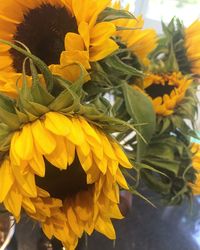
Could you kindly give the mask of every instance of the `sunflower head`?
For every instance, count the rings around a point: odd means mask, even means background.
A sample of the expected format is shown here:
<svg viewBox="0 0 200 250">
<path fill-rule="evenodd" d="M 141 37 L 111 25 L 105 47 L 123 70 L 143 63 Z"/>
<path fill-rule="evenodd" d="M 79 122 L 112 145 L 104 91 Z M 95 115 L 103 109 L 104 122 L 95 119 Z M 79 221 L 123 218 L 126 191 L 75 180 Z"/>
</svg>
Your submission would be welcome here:
<svg viewBox="0 0 200 250">
<path fill-rule="evenodd" d="M 77 68 L 74 64 L 80 65 L 90 72 L 92 65 L 96 62 L 106 58 L 118 49 L 118 44 L 114 41 L 113 37 L 116 31 L 116 25 L 110 21 L 123 17 L 133 19 L 132 15 L 126 11 L 119 12 L 110 7 L 110 0 L 92 0 L 88 1 L 77 0 L 79 1 L 71 0 L 44 0 L 35 1 L 31 0 L 26 3 L 20 0 L 15 1 L 13 0 L 1 4 L 0 9 L 0 26 L 1 30 L 0 39 L 6 40 L 17 45 L 21 45 L 48 65 L 53 74 L 58 75 L 66 79 L 76 80 Z M 16 82 L 16 76 L 21 73 L 24 67 L 27 75 L 31 75 L 31 69 L 25 59 L 25 55 L 20 53 L 7 44 L 0 43 L 0 55 L 2 59 L 0 63 L 0 72 L 3 72 L 3 76 L 0 80 L 0 90 L 12 96 L 16 94 L 14 90 Z M 66 66 L 72 65 L 71 74 L 69 70 L 66 73 Z M 10 80 L 8 83 L 6 79 Z"/>
<path fill-rule="evenodd" d="M 131 164 L 121 147 L 108 131 L 114 132 L 119 125 L 119 130 L 122 125 L 119 121 L 100 112 L 92 105 L 81 103 L 81 80 L 71 86 L 69 81 L 63 80 L 59 77 L 53 77 L 43 63 L 40 69 L 44 73 L 43 78 L 45 85 L 40 85 L 40 77 L 32 64 L 33 73 L 30 86 L 25 75 L 22 82 L 22 87 L 18 89 L 18 94 L 15 99 L 0 95 L 0 183 L 0 202 L 4 204 L 5 208 L 15 216 L 19 221 L 22 208 L 33 219 L 41 223 L 42 229 L 48 238 L 55 237 L 60 240 L 67 249 L 74 249 L 83 233 L 91 234 L 95 229 L 111 239 L 115 239 L 115 232 L 111 220 L 113 218 L 122 219 L 118 206 L 119 200 L 119 188 L 129 189 L 120 168 L 132 168 Z M 61 84 L 57 92 L 52 91 L 55 82 Z M 30 53 L 24 52 L 29 57 L 36 60 Z"/>
<path fill-rule="evenodd" d="M 117 38 L 118 36 L 120 46 L 123 47 L 123 45 L 131 51 L 133 57 L 137 57 L 134 59 L 136 60 L 141 64 L 145 66 L 149 65 L 149 61 L 150 62 L 148 57 L 150 53 L 154 50 L 157 45 L 157 36 L 155 30 L 151 29 L 142 29 L 144 24 L 144 20 L 143 20 L 142 16 L 139 16 L 134 19 L 118 19 L 113 21 L 114 24 L 118 27 L 119 27 L 115 34 Z M 119 1 L 118 1 L 114 3 L 114 8 L 118 9 L 118 10 L 122 9 Z M 129 10 L 129 6 L 127 4 L 126 10 Z"/>
<path fill-rule="evenodd" d="M 174 113 L 178 105 L 182 100 L 184 97 L 187 90 L 192 82 L 192 80 L 184 76 L 179 72 L 172 72 L 174 73 L 166 74 L 147 74 L 147 75 L 144 80 L 144 89 L 145 91 L 152 100 L 155 111 L 158 115 L 164 116 L 168 116 Z"/>
<path fill-rule="evenodd" d="M 146 153 L 142 159 L 143 167 L 141 164 L 141 174 L 142 178 L 148 186 L 160 195 L 160 199 L 162 203 L 170 205 L 179 204 L 186 199 L 192 197 L 191 187 L 187 183 L 194 183 L 195 179 L 195 172 L 193 167 L 192 169 L 192 155 L 190 149 L 190 137 L 187 135 L 183 135 L 178 128 L 177 130 L 166 131 L 161 134 L 156 134 L 152 139 L 147 148 Z"/>
</svg>

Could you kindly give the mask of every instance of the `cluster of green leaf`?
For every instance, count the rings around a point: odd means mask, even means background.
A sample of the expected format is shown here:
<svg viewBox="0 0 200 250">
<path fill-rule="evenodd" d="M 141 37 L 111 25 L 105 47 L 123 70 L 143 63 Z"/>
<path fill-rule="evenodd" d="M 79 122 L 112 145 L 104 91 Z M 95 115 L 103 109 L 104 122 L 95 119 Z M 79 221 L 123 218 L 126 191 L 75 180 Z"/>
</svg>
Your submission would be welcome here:
<svg viewBox="0 0 200 250">
<path fill-rule="evenodd" d="M 181 71 L 183 75 L 190 74 L 188 77 L 193 78 L 193 82 L 188 89 L 183 99 L 174 110 L 173 114 L 169 116 L 164 116 L 158 115 L 156 119 L 156 129 L 143 158 L 140 171 L 141 178 L 153 189 L 162 196 L 164 203 L 173 204 L 179 203 L 186 197 L 191 197 L 192 193 L 190 187 L 188 186 L 188 182 L 195 182 L 195 171 L 192 166 L 192 157 L 190 141 L 192 137 L 199 138 L 195 131 L 195 121 L 197 114 L 197 108 L 198 102 L 196 94 L 198 85 L 198 83 L 191 73 L 190 69 L 190 65 L 185 54 L 184 41 L 184 26 L 179 20 L 173 19 L 167 27 L 163 22 L 163 34 L 159 39 L 159 45 L 151 55 L 151 65 L 149 69 L 151 72 L 159 74 L 177 72 Z"/>
</svg>

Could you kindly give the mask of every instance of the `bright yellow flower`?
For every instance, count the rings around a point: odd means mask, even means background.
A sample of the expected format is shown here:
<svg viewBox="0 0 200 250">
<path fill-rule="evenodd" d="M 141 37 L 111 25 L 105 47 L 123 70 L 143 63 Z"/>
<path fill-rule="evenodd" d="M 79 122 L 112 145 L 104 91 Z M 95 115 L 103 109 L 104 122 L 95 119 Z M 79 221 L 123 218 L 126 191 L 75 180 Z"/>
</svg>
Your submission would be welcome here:
<svg viewBox="0 0 200 250">
<path fill-rule="evenodd" d="M 196 20 L 196 21 L 192 23 L 189 27 L 185 29 L 185 38 L 184 45 L 185 43 L 186 53 L 187 57 L 191 72 L 195 74 L 200 74 L 200 51 L 199 47 L 200 41 L 200 20 Z"/>
<path fill-rule="evenodd" d="M 186 91 L 192 82 L 192 80 L 187 78 L 188 77 L 184 76 L 179 72 L 174 72 L 170 74 L 147 74 L 147 75 L 144 80 L 144 89 L 145 91 L 149 96 L 152 100 L 155 112 L 159 115 L 167 116 L 173 114 L 177 105 L 181 102 L 185 95 Z"/>
<path fill-rule="evenodd" d="M 189 183 L 189 185 L 192 189 L 193 194 L 196 195 L 200 195 L 200 144 L 194 143 L 193 143 L 191 148 L 191 152 L 193 153 L 192 163 L 192 167 L 196 170 L 196 175 L 195 173 L 196 179 L 194 183 Z"/>
<path fill-rule="evenodd" d="M 9 153 L 1 163 L 0 172 L 0 202 L 3 202 L 7 210 L 10 211 L 19 221 L 21 208 L 25 210 L 30 217 L 40 222 L 43 230 L 47 237 L 51 238 L 53 236 L 60 240 L 67 249 L 74 249 L 84 231 L 90 235 L 95 229 L 111 239 L 115 239 L 115 232 L 110 218 L 122 219 L 118 206 L 119 200 L 119 187 L 129 189 L 120 167 L 131 168 L 131 165 L 123 151 L 116 141 L 106 134 L 98 127 L 89 123 L 81 116 L 70 117 L 56 112 L 48 112 L 39 119 L 24 125 L 21 130 L 14 132 L 11 141 Z"/>
<path fill-rule="evenodd" d="M 37 56 L 45 62 L 55 74 L 65 77 L 66 73 L 65 69 L 66 65 L 77 63 L 83 65 L 86 69 L 90 69 L 90 62 L 98 61 L 115 51 L 119 46 L 110 38 L 116 31 L 115 25 L 109 22 L 97 22 L 97 17 L 109 4 L 110 0 L 47 0 L 31 0 L 25 2 L 21 0 L 10 0 L 0 4 L 0 38 L 13 42 L 19 45 L 16 40 L 21 42 L 27 46 L 33 54 Z M 4 44 L 0 44 L 0 53 L 1 57 L 0 66 L 0 71 L 21 73 L 24 56 L 19 53 L 15 50 Z M 77 73 L 77 67 L 72 66 L 73 80 Z M 68 71 L 66 76 L 70 75 Z M 27 74 L 31 70 L 27 70 Z"/>
<path fill-rule="evenodd" d="M 145 65 L 148 65 L 149 63 L 148 55 L 156 48 L 157 42 L 157 35 L 154 29 L 142 29 L 144 24 L 144 21 L 141 15 L 135 19 L 118 19 L 113 21 L 113 23 L 117 26 L 122 27 L 133 28 L 136 30 L 121 30 L 116 32 L 116 36 L 120 37 L 121 41 L 127 46 L 127 48 L 131 50 L 134 55 L 138 58 L 139 62 L 140 62 Z M 117 9 L 121 9 L 119 1 L 117 1 L 114 6 Z M 128 5 L 127 7 L 127 11 L 129 9 Z"/>
</svg>

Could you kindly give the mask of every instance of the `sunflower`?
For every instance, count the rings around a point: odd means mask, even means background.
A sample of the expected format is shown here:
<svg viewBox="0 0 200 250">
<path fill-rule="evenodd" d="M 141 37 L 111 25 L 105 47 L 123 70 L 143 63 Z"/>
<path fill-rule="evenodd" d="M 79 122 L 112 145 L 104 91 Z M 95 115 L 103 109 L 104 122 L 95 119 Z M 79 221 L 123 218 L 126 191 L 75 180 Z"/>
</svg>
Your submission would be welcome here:
<svg viewBox="0 0 200 250">
<path fill-rule="evenodd" d="M 134 56 L 136 56 L 140 63 L 144 64 L 146 67 L 149 63 L 148 55 L 155 49 L 155 48 L 157 44 L 157 35 L 154 29 L 142 29 L 144 24 L 144 20 L 143 20 L 142 16 L 139 16 L 135 19 L 122 19 L 114 20 L 113 22 L 116 26 L 128 28 L 132 28 L 135 30 L 120 30 L 115 33 L 117 37 L 119 37 L 121 42 L 126 45 L 127 48 L 131 51 Z M 113 7 L 117 9 L 121 9 L 120 2 L 116 1 Z M 130 9 L 127 5 L 126 10 Z"/>
<path fill-rule="evenodd" d="M 185 35 L 184 44 L 186 51 L 187 61 L 189 62 L 190 68 L 191 73 L 198 74 L 200 74 L 200 50 L 197 48 L 199 48 L 200 38 L 199 32 L 200 28 L 200 20 L 196 20 L 196 21 L 192 23 L 189 27 L 185 29 Z"/>
<path fill-rule="evenodd" d="M 155 111 L 158 115 L 167 116 L 173 114 L 177 106 L 182 100 L 183 99 L 188 88 L 192 82 L 192 80 L 187 78 L 188 77 L 184 76 L 179 72 L 172 72 L 174 73 L 166 74 L 147 74 L 147 75 L 144 80 L 144 89 L 145 91 L 149 96 L 152 100 Z"/>
<path fill-rule="evenodd" d="M 67 249 L 74 249 L 78 241 L 84 232 L 91 234 L 95 229 L 111 239 L 115 239 L 115 231 L 111 222 L 111 218 L 122 219 L 118 206 L 119 200 L 119 188 L 129 189 L 127 183 L 121 171 L 121 167 L 132 168 L 131 164 L 119 144 L 106 131 L 116 131 L 119 124 L 119 132 L 122 127 L 118 120 L 106 116 L 89 104 L 85 105 L 80 103 L 81 84 L 73 85 L 67 85 L 67 81 L 55 76 L 53 80 L 61 82 L 62 88 L 58 89 L 54 97 L 46 87 L 33 77 L 31 85 L 25 78 L 22 86 L 19 90 L 19 95 L 14 99 L 0 94 L 0 203 L 4 204 L 5 208 L 14 215 L 17 221 L 19 221 L 22 209 L 32 218 L 40 222 L 43 230 L 47 237 L 55 237 L 60 240 Z M 49 75 L 48 79 L 52 79 L 52 73 L 48 71 Z M 76 86 L 76 92 L 72 89 Z"/>
<path fill-rule="evenodd" d="M 194 183 L 189 183 L 189 185 L 192 189 L 193 194 L 196 195 L 200 195 L 200 144 L 194 143 L 193 143 L 191 147 L 191 151 L 193 155 L 192 160 L 192 166 L 196 172 L 196 178 Z"/>
<path fill-rule="evenodd" d="M 110 37 L 115 33 L 116 29 L 115 25 L 109 22 L 97 22 L 98 15 L 109 5 L 110 0 L 89 0 L 36 0 L 25 1 L 19 0 L 16 1 L 12 0 L 0 4 L 0 38 L 16 43 L 20 42 L 24 44 L 30 49 L 31 53 L 37 56 L 42 60 L 56 73 L 62 75 L 62 70 L 66 64 L 78 63 L 82 64 L 86 69 L 90 69 L 90 62 L 98 61 L 115 51 L 118 47 L 116 43 Z M 24 56 L 8 46 L 1 44 L 0 49 L 1 60 L 0 65 L 0 71 L 12 72 L 21 74 Z"/>
<path fill-rule="evenodd" d="M 126 181 L 122 174 L 120 167 L 131 168 L 131 165 L 121 148 L 116 141 L 107 135 L 99 128 L 87 122 L 87 120 L 80 116 L 74 117 L 68 117 L 56 112 L 48 112 L 45 115 L 31 123 L 25 124 L 22 129 L 14 132 L 10 144 L 9 154 L 5 154 L 1 162 L 0 173 L 1 192 L 0 193 L 0 202 L 4 203 L 5 208 L 13 214 L 18 221 L 22 207 L 27 212 L 29 216 L 41 223 L 45 234 L 50 238 L 54 236 L 63 242 L 65 246 L 75 246 L 79 237 L 81 237 L 84 231 L 90 235 L 94 229 L 104 234 L 111 239 L 115 239 L 115 232 L 110 218 L 123 218 L 118 208 L 119 198 L 119 185 L 123 188 L 128 189 Z"/>
</svg>

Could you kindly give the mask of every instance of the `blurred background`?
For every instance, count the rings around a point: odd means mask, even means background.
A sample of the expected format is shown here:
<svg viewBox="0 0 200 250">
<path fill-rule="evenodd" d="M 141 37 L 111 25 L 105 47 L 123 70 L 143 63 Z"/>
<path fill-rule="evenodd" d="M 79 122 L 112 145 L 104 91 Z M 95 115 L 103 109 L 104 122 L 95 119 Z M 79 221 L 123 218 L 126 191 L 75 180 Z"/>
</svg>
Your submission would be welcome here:
<svg viewBox="0 0 200 250">
<path fill-rule="evenodd" d="M 142 1 L 134 0 L 123 0 L 122 2 L 124 5 L 129 4 L 130 6 L 130 10 L 136 14 L 140 16 L 141 12 L 145 20 L 145 27 L 154 28 L 158 31 L 157 32 L 161 33 L 161 20 L 165 22 L 169 22 L 174 16 L 178 17 L 183 20 L 184 24 L 187 26 L 200 16 L 200 1 L 198 0 L 140 0 Z"/>
<path fill-rule="evenodd" d="M 200 199 L 196 198 L 190 205 L 183 204 L 180 206 L 166 207 L 158 205 L 153 207 L 145 201 L 139 198 L 134 196 L 132 206 L 123 221 L 115 222 L 117 234 L 117 239 L 115 243 L 96 233 L 90 238 L 83 237 L 78 247 L 79 250 L 102 250 L 100 249 L 109 250 L 115 249 L 118 250 L 200 250 Z M 130 4 L 130 9 L 137 16 L 142 13 L 145 23 L 144 27 L 153 28 L 160 34 L 162 33 L 161 24 L 161 20 L 168 23 L 174 16 L 178 17 L 184 22 L 185 26 L 189 25 L 200 16 L 200 0 L 122 0 L 123 5 Z M 38 225 L 34 224 L 25 218 L 22 218 L 22 220 L 16 227 L 15 234 L 6 250 L 62 250 L 62 246 L 51 243 L 44 238 Z M 200 120 L 198 117 L 196 124 L 199 131 L 200 129 Z M 6 223 L 0 229 L 0 236 L 7 237 L 1 234 Z M 156 198 L 152 193 L 152 201 Z M 198 94 L 200 101 L 200 92 Z M 0 250 L 4 250 L 2 247 Z"/>
</svg>

